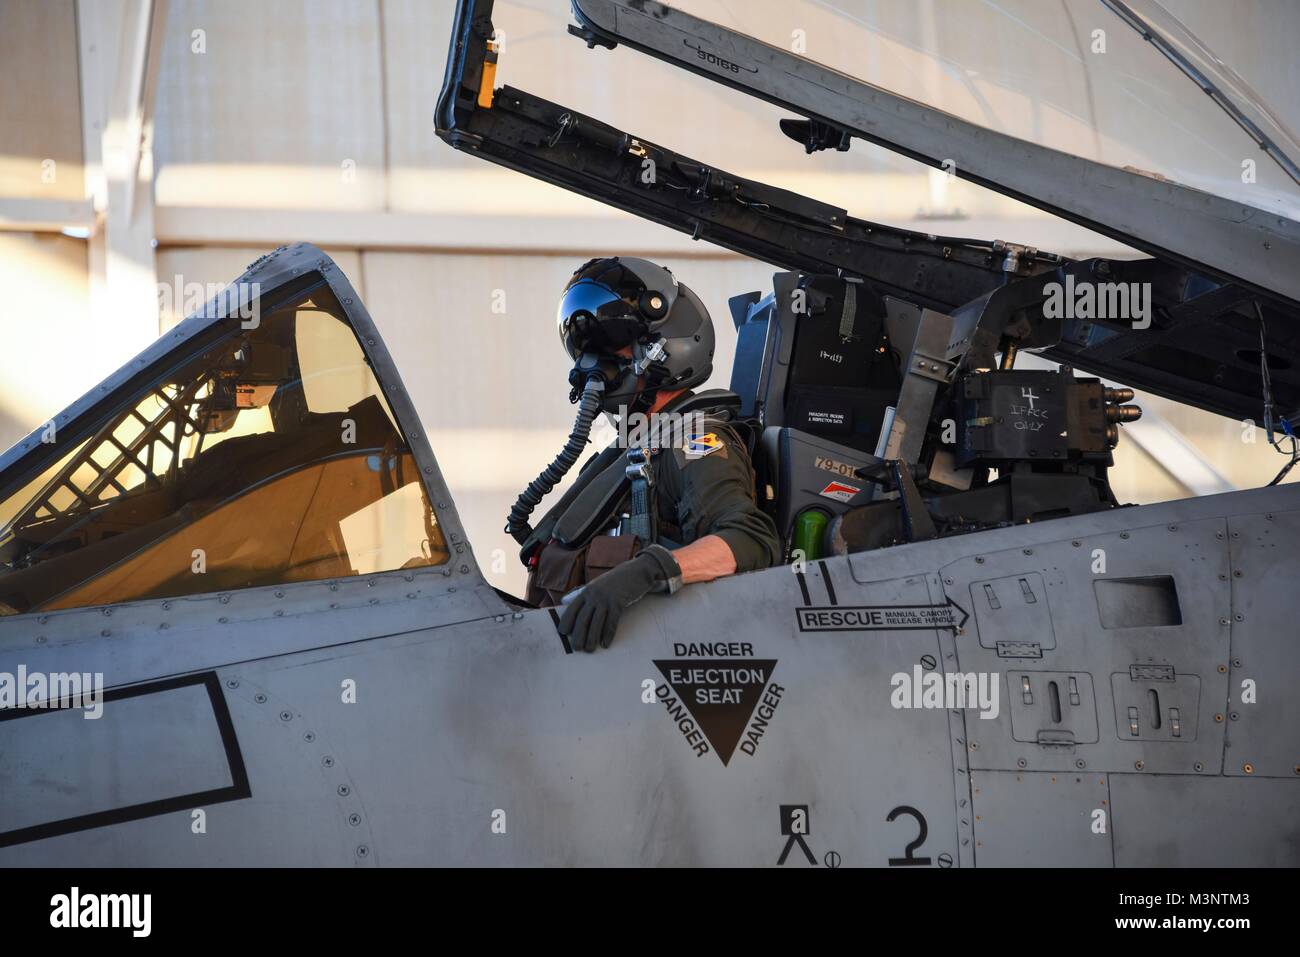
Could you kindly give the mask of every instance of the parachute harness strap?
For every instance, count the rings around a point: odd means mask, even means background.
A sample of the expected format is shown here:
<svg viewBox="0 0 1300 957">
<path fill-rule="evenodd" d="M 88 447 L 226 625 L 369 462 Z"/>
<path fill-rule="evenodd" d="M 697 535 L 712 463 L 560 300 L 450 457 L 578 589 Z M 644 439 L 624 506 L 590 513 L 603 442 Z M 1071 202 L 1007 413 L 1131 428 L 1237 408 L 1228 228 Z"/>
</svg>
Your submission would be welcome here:
<svg viewBox="0 0 1300 957">
<path fill-rule="evenodd" d="M 652 457 L 655 450 L 637 446 L 628 449 L 625 473 L 631 484 L 630 509 L 627 521 L 627 531 L 636 536 L 646 546 L 658 541 L 658 520 L 656 486 L 652 462 Z"/>
</svg>

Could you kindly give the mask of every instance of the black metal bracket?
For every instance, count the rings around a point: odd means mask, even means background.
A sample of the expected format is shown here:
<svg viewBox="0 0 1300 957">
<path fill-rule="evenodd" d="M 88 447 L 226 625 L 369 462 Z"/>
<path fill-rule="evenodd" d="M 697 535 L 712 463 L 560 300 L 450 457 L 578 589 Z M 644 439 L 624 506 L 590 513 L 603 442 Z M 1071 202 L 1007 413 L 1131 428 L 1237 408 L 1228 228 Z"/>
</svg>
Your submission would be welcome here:
<svg viewBox="0 0 1300 957">
<path fill-rule="evenodd" d="M 835 125 L 811 119 L 782 119 L 779 123 L 780 130 L 788 137 L 802 144 L 808 154 L 828 149 L 834 149 L 838 151 L 848 151 L 851 145 L 852 132 Z"/>
</svg>

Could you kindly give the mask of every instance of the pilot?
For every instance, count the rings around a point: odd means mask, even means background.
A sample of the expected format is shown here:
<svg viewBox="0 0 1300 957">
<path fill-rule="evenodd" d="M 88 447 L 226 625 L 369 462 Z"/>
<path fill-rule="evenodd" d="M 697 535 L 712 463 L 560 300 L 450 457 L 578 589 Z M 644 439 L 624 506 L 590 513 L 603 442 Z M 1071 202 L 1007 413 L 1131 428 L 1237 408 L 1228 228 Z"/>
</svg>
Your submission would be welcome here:
<svg viewBox="0 0 1300 957">
<path fill-rule="evenodd" d="M 573 648 L 589 652 L 610 645 L 624 610 L 651 592 L 673 593 L 685 585 L 770 566 L 780 561 L 780 543 L 773 521 L 755 502 L 755 480 L 737 395 L 725 390 L 690 391 L 711 376 L 715 336 L 703 301 L 665 268 L 640 258 L 618 257 L 591 260 L 575 272 L 563 291 L 557 317 L 560 337 L 573 362 L 571 401 L 582 401 L 569 446 L 521 496 L 506 527 L 523 547 L 521 557 L 529 569 L 529 599 L 538 605 L 561 605 L 558 627 Z M 526 516 L 583 451 L 592 421 L 601 409 L 616 418 L 620 438 L 585 464 L 575 484 L 532 530 Z"/>
</svg>

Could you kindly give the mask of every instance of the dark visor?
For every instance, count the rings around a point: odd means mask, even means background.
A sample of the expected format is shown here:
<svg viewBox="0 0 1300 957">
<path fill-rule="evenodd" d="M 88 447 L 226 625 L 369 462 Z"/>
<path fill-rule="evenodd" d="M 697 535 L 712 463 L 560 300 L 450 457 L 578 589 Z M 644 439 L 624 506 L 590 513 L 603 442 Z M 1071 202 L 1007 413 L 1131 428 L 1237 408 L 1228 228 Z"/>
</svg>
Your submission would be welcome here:
<svg viewBox="0 0 1300 957">
<path fill-rule="evenodd" d="M 560 302 L 557 313 L 557 328 L 566 349 L 573 358 L 588 352 L 610 354 L 625 346 L 631 345 L 645 330 L 645 322 L 639 315 L 636 308 L 604 285 L 590 280 L 581 280 L 566 291 Z"/>
</svg>

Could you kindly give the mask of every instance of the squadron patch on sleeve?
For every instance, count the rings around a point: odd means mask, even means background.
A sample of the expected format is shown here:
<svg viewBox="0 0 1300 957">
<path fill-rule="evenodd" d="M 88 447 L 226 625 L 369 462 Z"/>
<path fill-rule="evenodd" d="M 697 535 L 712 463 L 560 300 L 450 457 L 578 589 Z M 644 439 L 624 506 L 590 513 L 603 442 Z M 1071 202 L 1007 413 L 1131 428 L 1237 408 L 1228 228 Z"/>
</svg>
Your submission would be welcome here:
<svg viewBox="0 0 1300 957">
<path fill-rule="evenodd" d="M 698 459 L 719 451 L 723 452 L 722 458 L 726 458 L 726 444 L 715 432 L 689 434 L 681 448 L 687 461 Z"/>
</svg>

